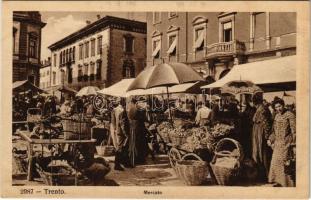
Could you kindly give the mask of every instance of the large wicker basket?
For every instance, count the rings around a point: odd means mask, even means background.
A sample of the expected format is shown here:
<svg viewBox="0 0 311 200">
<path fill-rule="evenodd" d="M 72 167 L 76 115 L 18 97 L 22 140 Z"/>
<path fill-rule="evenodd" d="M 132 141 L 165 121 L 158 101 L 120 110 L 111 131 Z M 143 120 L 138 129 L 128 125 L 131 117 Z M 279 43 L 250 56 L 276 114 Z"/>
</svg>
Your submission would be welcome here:
<svg viewBox="0 0 311 200">
<path fill-rule="evenodd" d="M 181 178 L 186 185 L 201 185 L 207 178 L 207 176 L 209 172 L 208 167 L 208 163 L 204 161 L 198 156 L 196 154 L 190 153 L 185 155 L 184 155 L 180 161 L 177 161 L 176 166 L 177 175 Z M 186 157 L 190 157 L 190 156 L 195 158 L 198 160 L 186 160 Z"/>
<path fill-rule="evenodd" d="M 233 139 L 229 138 L 222 138 L 217 144 L 215 148 L 214 157 L 211 163 L 210 164 L 214 175 L 216 180 L 219 185 L 234 185 L 240 173 L 240 169 L 241 163 L 244 157 L 242 148 L 240 144 L 240 143 Z M 217 159 L 222 159 L 224 158 L 228 158 L 232 159 L 237 162 L 235 166 L 234 164 L 234 167 L 221 166 L 217 164 Z"/>
</svg>

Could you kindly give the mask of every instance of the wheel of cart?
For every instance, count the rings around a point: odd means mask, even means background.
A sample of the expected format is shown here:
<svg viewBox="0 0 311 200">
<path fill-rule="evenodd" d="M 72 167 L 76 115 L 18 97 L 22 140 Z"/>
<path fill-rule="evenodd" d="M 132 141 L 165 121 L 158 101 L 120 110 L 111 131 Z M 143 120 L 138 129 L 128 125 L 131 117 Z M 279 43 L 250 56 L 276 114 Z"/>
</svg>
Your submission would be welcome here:
<svg viewBox="0 0 311 200">
<path fill-rule="evenodd" d="M 171 146 L 171 147 L 168 153 L 169 161 L 171 166 L 175 171 L 176 173 L 176 164 L 178 160 L 179 162 L 182 158 L 183 157 L 188 154 L 195 155 L 195 154 L 191 152 L 186 152 L 188 151 L 181 149 L 176 148 L 178 147 Z M 199 157 L 198 155 L 195 156 Z"/>
</svg>

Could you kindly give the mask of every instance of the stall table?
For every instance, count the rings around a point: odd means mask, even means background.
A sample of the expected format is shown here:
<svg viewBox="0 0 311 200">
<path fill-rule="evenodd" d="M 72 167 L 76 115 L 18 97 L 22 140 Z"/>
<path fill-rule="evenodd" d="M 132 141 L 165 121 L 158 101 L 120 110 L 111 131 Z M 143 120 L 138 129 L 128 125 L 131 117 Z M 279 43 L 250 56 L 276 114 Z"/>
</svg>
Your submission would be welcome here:
<svg viewBox="0 0 311 200">
<path fill-rule="evenodd" d="M 47 144 L 79 144 L 77 143 L 84 144 L 91 144 L 95 145 L 96 139 L 86 140 L 74 140 L 56 139 L 34 139 L 30 138 L 30 134 L 32 134 L 28 131 L 18 131 L 18 133 L 23 139 L 27 141 L 28 145 L 28 162 L 27 179 L 28 181 L 32 181 L 33 180 L 33 176 L 32 171 L 33 173 L 32 165 L 31 165 L 33 158 L 33 146 L 37 144 L 42 144 L 40 145 Z"/>
</svg>

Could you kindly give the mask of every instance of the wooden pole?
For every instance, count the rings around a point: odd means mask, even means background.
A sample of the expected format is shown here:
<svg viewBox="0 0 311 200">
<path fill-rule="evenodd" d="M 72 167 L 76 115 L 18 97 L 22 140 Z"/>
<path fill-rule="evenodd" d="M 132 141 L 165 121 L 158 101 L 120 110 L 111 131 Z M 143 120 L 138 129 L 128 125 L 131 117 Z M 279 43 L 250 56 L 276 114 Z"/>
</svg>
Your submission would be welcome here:
<svg viewBox="0 0 311 200">
<path fill-rule="evenodd" d="M 167 91 L 167 103 L 169 111 L 170 121 L 173 125 L 173 123 L 172 115 L 169 103 L 169 95 L 168 86 L 166 87 Z"/>
</svg>

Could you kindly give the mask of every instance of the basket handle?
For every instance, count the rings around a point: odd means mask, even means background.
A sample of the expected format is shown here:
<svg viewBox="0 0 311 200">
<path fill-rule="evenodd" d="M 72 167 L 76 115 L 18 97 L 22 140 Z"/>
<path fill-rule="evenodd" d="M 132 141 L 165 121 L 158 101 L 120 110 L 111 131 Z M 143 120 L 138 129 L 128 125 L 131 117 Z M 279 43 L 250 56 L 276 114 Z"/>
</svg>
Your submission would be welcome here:
<svg viewBox="0 0 311 200">
<path fill-rule="evenodd" d="M 217 144 L 215 148 L 216 151 L 214 152 L 218 152 L 217 151 L 225 141 L 228 141 L 233 143 L 239 151 L 241 154 L 242 149 L 241 151 L 238 141 L 235 140 L 231 138 L 224 138 L 220 140 Z"/>
<path fill-rule="evenodd" d="M 185 160 L 186 157 L 190 157 L 191 156 L 195 158 L 200 161 L 202 161 L 202 159 L 197 155 L 193 153 L 189 153 L 185 155 L 181 158 L 181 160 Z"/>
<path fill-rule="evenodd" d="M 238 157 L 238 155 L 236 156 L 232 155 L 232 152 L 224 150 L 225 151 L 215 152 L 213 153 L 218 156 L 229 157 Z"/>
</svg>

